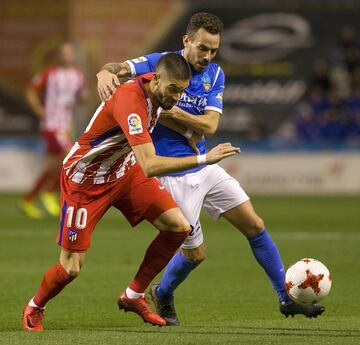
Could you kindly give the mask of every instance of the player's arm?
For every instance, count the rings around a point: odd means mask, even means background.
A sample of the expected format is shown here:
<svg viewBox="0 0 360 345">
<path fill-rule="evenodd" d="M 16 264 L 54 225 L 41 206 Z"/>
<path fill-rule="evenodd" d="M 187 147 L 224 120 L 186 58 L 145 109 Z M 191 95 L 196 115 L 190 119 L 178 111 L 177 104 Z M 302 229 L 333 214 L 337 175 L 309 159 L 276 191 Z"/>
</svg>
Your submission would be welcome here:
<svg viewBox="0 0 360 345">
<path fill-rule="evenodd" d="M 216 131 L 218 127 L 220 118 L 222 111 L 223 106 L 222 101 L 223 92 L 225 87 L 225 78 L 223 70 L 219 66 L 216 75 L 215 80 L 211 89 L 207 97 L 207 103 L 204 110 L 204 114 L 193 115 L 183 110 L 178 107 L 173 107 L 168 113 L 169 116 L 173 116 L 175 120 L 189 128 L 201 134 L 209 136 L 213 135 Z M 166 116 L 166 111 L 164 115 Z"/>
<path fill-rule="evenodd" d="M 203 135 L 184 126 L 170 117 L 164 117 L 160 116 L 157 122 L 169 128 L 183 136 L 187 139 L 188 143 L 197 155 L 198 153 L 199 155 L 199 151 L 196 145 L 203 137 Z"/>
<path fill-rule="evenodd" d="M 154 71 L 157 62 L 162 55 L 158 53 L 154 53 L 148 55 L 139 57 L 135 59 L 124 61 L 126 62 L 113 63 L 109 63 L 103 66 L 101 70 L 97 73 L 98 85 L 98 91 L 100 98 L 104 101 L 109 99 L 115 90 L 118 85 L 122 82 L 132 77 Z"/>
<path fill-rule="evenodd" d="M 31 86 L 29 86 L 25 91 L 25 96 L 31 108 L 36 115 L 39 119 L 43 119 L 45 116 L 45 109 L 42 103 L 38 92 Z"/>
<path fill-rule="evenodd" d="M 229 143 L 224 143 L 215 147 L 206 154 L 198 156 L 176 157 L 169 157 L 157 156 L 155 150 L 153 142 L 132 146 L 137 161 L 143 170 L 146 176 L 149 177 L 157 176 L 189 169 L 199 166 L 199 165 L 212 164 L 216 163 L 225 158 L 240 152 L 239 148 L 233 146 Z"/>
<path fill-rule="evenodd" d="M 220 119 L 220 113 L 214 110 L 205 110 L 203 115 L 193 115 L 175 106 L 171 110 L 167 111 L 162 111 L 161 116 L 165 118 L 172 118 L 176 121 L 190 129 L 204 135 L 210 136 L 214 134 L 217 130 Z"/>
<path fill-rule="evenodd" d="M 125 80 L 131 77 L 131 70 L 129 64 L 126 62 L 121 62 L 119 63 L 109 63 L 103 66 L 101 70 L 96 75 L 98 82 L 97 86 L 99 95 L 103 101 L 108 100 L 116 89 L 117 86 L 120 85 L 120 80 Z"/>
</svg>

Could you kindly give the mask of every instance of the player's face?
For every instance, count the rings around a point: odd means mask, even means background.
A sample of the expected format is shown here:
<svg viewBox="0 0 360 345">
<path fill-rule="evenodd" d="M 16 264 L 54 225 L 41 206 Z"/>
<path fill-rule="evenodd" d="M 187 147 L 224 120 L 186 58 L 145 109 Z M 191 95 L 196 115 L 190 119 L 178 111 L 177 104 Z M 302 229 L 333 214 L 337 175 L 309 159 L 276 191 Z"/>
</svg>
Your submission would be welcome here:
<svg viewBox="0 0 360 345">
<path fill-rule="evenodd" d="M 65 66 L 69 66 L 74 64 L 76 59 L 75 51 L 73 45 L 69 43 L 63 43 L 59 50 L 59 58 L 60 64 L 64 65 Z"/>
<path fill-rule="evenodd" d="M 205 29 L 201 28 L 191 37 L 187 35 L 183 36 L 184 50 L 184 56 L 194 69 L 198 71 L 202 71 L 207 68 L 208 64 L 212 61 L 216 54 L 220 44 L 220 34 L 215 34 L 215 35 L 208 33 Z"/>
<path fill-rule="evenodd" d="M 166 72 L 163 71 L 158 74 L 153 75 L 154 81 L 155 89 L 153 93 L 156 101 L 164 110 L 168 110 L 172 108 L 180 99 L 182 94 L 189 84 L 189 81 L 183 81 L 177 80 L 168 76 Z"/>
</svg>

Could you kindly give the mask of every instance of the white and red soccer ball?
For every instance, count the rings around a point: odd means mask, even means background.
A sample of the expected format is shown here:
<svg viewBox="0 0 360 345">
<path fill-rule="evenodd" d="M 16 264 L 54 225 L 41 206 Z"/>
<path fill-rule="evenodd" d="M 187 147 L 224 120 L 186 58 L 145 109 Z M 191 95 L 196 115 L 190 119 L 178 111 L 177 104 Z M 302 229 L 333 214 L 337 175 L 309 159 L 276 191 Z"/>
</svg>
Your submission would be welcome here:
<svg viewBox="0 0 360 345">
<path fill-rule="evenodd" d="M 315 304 L 327 296 L 331 290 L 332 280 L 329 271 L 325 265 L 316 259 L 305 258 L 298 261 L 289 267 L 286 273 L 286 288 L 289 295 L 295 302 L 302 304 Z"/>
</svg>

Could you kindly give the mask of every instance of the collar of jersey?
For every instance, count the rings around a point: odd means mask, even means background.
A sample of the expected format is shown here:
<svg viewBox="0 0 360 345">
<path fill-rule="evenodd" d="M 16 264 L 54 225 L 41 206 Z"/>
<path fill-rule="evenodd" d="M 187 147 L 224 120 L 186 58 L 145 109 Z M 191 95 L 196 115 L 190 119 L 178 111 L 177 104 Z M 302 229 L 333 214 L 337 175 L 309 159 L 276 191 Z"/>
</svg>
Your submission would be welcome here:
<svg viewBox="0 0 360 345">
<path fill-rule="evenodd" d="M 151 80 L 154 73 L 146 73 L 148 74 L 141 75 L 141 76 L 137 78 L 137 82 L 139 86 L 143 92 L 146 99 L 148 99 L 149 98 L 147 94 L 143 84 L 143 80 L 149 82 Z"/>
</svg>

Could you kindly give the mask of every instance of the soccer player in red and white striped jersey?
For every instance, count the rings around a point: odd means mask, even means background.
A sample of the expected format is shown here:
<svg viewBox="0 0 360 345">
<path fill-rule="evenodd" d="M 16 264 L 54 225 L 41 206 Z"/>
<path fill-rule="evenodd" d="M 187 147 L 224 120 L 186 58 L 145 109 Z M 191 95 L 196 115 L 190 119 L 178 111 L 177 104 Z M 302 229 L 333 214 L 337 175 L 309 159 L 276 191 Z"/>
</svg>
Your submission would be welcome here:
<svg viewBox="0 0 360 345">
<path fill-rule="evenodd" d="M 33 200 L 40 194 L 40 198 L 48 212 L 56 217 L 59 213 L 59 207 L 53 192 L 59 183 L 59 174 L 61 167 L 61 162 L 67 152 L 71 147 L 73 143 L 71 137 L 71 125 L 74 105 L 79 98 L 84 98 L 86 93 L 84 85 L 84 75 L 81 70 L 74 65 L 76 59 L 74 48 L 71 43 L 64 43 L 59 47 L 58 56 L 58 63 L 45 68 L 40 74 L 35 76 L 26 91 L 26 96 L 29 103 L 35 114 L 39 117 L 41 133 L 46 147 L 46 164 L 45 169 L 39 177 L 32 188 L 25 196 L 20 205 L 20 206 L 27 215 L 33 218 L 40 218 L 43 214 L 41 210 L 34 205 Z"/>
<path fill-rule="evenodd" d="M 92 233 L 97 223 L 109 208 L 113 206 L 122 212 L 132 226 L 146 219 L 156 227 L 160 232 L 147 249 L 144 259 L 134 279 L 118 299 L 118 308 L 137 313 L 147 322 L 162 326 L 167 322 L 149 308 L 144 297 L 145 290 L 152 280 L 165 266 L 186 238 L 189 232 L 190 226 L 168 191 L 153 176 L 187 169 L 206 164 L 213 164 L 240 151 L 228 143 L 219 145 L 205 155 L 182 157 L 157 157 L 150 135 L 161 109 L 171 109 L 180 98 L 190 79 L 190 69 L 186 61 L 181 55 L 171 53 L 164 56 L 159 60 L 156 71 L 132 80 L 118 87 L 111 99 L 100 105 L 86 129 L 65 158 L 61 178 L 61 215 L 60 228 L 57 241 L 61 248 L 60 261 L 46 272 L 37 292 L 24 309 L 23 328 L 30 331 L 39 331 L 43 329 L 42 321 L 45 304 L 56 295 L 79 274 L 89 247 Z"/>
</svg>

